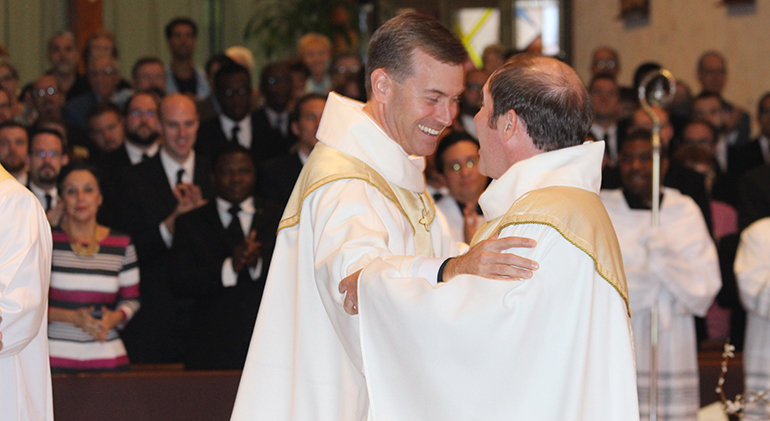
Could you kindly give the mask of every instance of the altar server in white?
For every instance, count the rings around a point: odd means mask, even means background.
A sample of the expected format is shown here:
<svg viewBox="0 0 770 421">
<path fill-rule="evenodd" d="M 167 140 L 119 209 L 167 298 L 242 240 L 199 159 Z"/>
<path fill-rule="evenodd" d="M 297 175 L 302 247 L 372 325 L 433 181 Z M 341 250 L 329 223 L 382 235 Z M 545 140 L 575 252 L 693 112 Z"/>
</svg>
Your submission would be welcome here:
<svg viewBox="0 0 770 421">
<path fill-rule="evenodd" d="M 0 421 L 30 421 L 53 420 L 52 395 L 47 336 L 48 291 L 50 280 L 52 244 L 50 227 L 44 211 L 35 196 L 19 183 L 0 164 Z"/>
<path fill-rule="evenodd" d="M 589 97 L 575 71 L 555 59 L 526 54 L 514 56 L 491 76 L 483 89 L 484 103 L 475 120 L 480 146 L 479 171 L 495 179 L 478 201 L 488 222 L 478 231 L 476 238 L 523 236 L 537 240 L 535 249 L 508 249 L 537 261 L 540 266 L 531 279 L 507 282 L 463 275 L 436 287 L 425 279 L 399 279 L 399 262 L 384 257 L 372 261 L 359 276 L 358 290 L 361 345 L 370 401 L 371 420 L 588 420 L 619 421 L 638 420 L 632 335 L 629 322 L 626 285 L 619 246 L 609 218 L 599 199 L 604 142 L 584 143 L 593 118 Z M 348 290 L 347 302 L 356 288 L 347 277 L 342 286 Z"/>
<path fill-rule="evenodd" d="M 699 382 L 694 315 L 704 316 L 721 287 L 721 280 L 716 249 L 699 208 L 693 200 L 674 189 L 663 188 L 660 212 L 660 227 L 653 228 L 651 222 L 652 180 L 652 148 L 650 131 L 638 131 L 628 135 L 619 154 L 619 167 L 623 189 L 602 191 L 601 198 L 612 220 L 620 243 L 629 289 L 631 316 L 635 342 L 639 400 L 642 421 L 649 418 L 649 392 L 651 359 L 650 336 L 650 309 L 656 301 L 659 309 L 659 329 L 657 385 L 657 420 L 696 420 L 699 407 Z M 662 151 L 661 178 L 665 175 L 667 162 L 666 153 Z"/>
<path fill-rule="evenodd" d="M 753 223 L 742 232 L 734 267 L 737 279 L 742 303 L 748 313 L 746 332 L 746 338 L 743 356 L 745 387 L 745 391 L 760 392 L 770 390 L 770 218 L 763 218 Z M 750 413 L 758 416 L 769 417 L 770 413 L 762 404 L 747 408 Z"/>
<path fill-rule="evenodd" d="M 425 192 L 423 156 L 434 153 L 440 133 L 451 123 L 458 110 L 457 100 L 463 89 L 463 65 L 467 57 L 463 44 L 434 19 L 407 13 L 389 21 L 372 36 L 367 64 L 367 87 L 370 99 L 365 105 L 331 93 L 316 136 L 319 140 L 302 171 L 281 221 L 270 271 L 232 416 L 234 420 L 268 420 L 361 421 L 369 414 L 369 397 L 361 353 L 358 318 L 346 314 L 338 287 L 342 279 L 368 265 L 375 258 L 389 256 L 397 266 L 405 283 L 421 276 L 436 282 L 443 259 L 433 260 L 420 256 L 449 256 L 457 254 L 457 245 L 446 232 L 445 221 L 437 216 L 431 197 Z M 492 251 L 533 244 L 531 240 L 509 238 L 483 243 L 443 267 L 444 279 L 448 280 L 460 273 L 476 273 L 491 277 L 530 278 L 532 262 L 514 255 Z"/>
</svg>

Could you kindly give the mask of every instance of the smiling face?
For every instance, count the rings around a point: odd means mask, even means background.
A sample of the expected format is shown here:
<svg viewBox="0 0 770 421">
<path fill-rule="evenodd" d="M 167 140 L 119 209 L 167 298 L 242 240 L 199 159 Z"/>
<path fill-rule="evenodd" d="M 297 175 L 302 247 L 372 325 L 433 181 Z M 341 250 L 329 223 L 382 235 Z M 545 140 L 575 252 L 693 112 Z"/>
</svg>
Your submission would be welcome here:
<svg viewBox="0 0 770 421">
<path fill-rule="evenodd" d="M 426 156 L 432 154 L 436 148 L 440 133 L 451 124 L 458 111 L 458 99 L 463 90 L 463 66 L 442 63 L 419 49 L 415 49 L 412 55 L 413 74 L 400 83 L 389 77 L 389 87 L 384 105 L 383 129 L 393 139 L 410 155 Z"/>
<path fill-rule="evenodd" d="M 223 154 L 217 161 L 214 173 L 213 182 L 217 195 L 223 199 L 233 204 L 239 204 L 254 193 L 256 181 L 256 171 L 251 157 L 245 153 L 236 152 Z"/>
<path fill-rule="evenodd" d="M 91 221 L 95 219 L 99 207 L 102 203 L 102 196 L 100 192 L 97 180 L 93 174 L 87 170 L 73 170 L 68 174 L 62 183 L 60 195 L 64 204 L 64 211 L 68 219 L 82 223 Z"/>
<path fill-rule="evenodd" d="M 461 141 L 445 149 L 443 156 L 443 166 L 442 170 L 447 186 L 452 197 L 461 202 L 466 203 L 473 203 L 477 201 L 479 197 L 486 187 L 487 183 L 487 177 L 481 174 L 478 167 L 479 161 L 479 148 L 473 142 L 467 141 Z"/>
<path fill-rule="evenodd" d="M 198 127 L 198 115 L 193 101 L 187 96 L 180 94 L 173 94 L 165 98 L 161 106 L 161 125 L 164 139 L 163 148 L 175 161 L 182 162 L 188 158 L 194 146 Z"/>
<path fill-rule="evenodd" d="M 490 118 L 493 114 L 494 108 L 494 103 L 489 93 L 488 81 L 483 88 L 483 104 L 480 110 L 474 118 L 480 145 L 479 154 L 479 173 L 497 179 L 504 173 L 508 166 L 502 148 L 503 138 L 498 126 L 500 125 L 499 118 L 494 128 L 489 126 Z"/>
</svg>

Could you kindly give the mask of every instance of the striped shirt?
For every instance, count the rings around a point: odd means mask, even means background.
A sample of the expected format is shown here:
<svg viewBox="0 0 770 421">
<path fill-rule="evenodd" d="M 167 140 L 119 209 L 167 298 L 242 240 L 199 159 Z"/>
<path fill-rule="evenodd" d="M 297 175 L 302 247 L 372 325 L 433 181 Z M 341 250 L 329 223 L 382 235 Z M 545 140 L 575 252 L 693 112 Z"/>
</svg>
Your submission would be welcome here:
<svg viewBox="0 0 770 421">
<path fill-rule="evenodd" d="M 123 312 L 125 321 L 116 327 L 121 329 L 131 318 L 139 308 L 139 272 L 135 248 L 128 236 L 111 230 L 108 236 L 101 240 L 99 252 L 93 256 L 83 257 L 76 254 L 72 249 L 69 236 L 59 227 L 54 227 L 52 231 L 53 247 L 51 285 L 49 295 L 49 306 L 71 310 L 94 307 L 94 318 L 101 318 L 101 306 Z M 123 344 L 115 327 L 109 331 L 104 343 L 100 343 L 84 330 L 71 323 L 63 322 L 50 322 L 48 331 L 51 366 L 54 371 L 114 370 L 127 368 L 129 361 Z"/>
</svg>

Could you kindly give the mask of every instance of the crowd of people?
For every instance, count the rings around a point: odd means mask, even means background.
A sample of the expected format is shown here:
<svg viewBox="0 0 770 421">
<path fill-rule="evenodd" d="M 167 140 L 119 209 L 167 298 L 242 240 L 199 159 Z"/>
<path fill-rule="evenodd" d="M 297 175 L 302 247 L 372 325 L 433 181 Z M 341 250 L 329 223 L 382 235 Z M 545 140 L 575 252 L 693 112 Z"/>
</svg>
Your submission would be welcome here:
<svg viewBox="0 0 770 421">
<path fill-rule="evenodd" d="M 137 59 L 128 80 L 120 76 L 115 38 L 103 30 L 89 38 L 81 55 L 72 32 L 59 32 L 48 41 L 49 69 L 25 87 L 8 56 L 0 60 L 0 165 L 37 197 L 52 228 L 53 251 L 48 314 L 50 365 L 53 372 L 128 370 L 130 363 L 183 363 L 187 369 L 243 369 L 279 230 L 300 222 L 301 192 L 291 194 L 320 137 L 326 147 L 335 143 L 348 111 L 367 101 L 367 93 L 391 82 L 388 75 L 367 75 L 361 56 L 344 51 L 334 56 L 330 40 L 321 34 L 307 34 L 297 42 L 296 57 L 263 65 L 257 83 L 250 80 L 256 63 L 247 50 L 236 46 L 209 58 L 203 70 L 193 64 L 198 28 L 191 19 L 176 18 L 164 30 L 171 58 L 168 64 L 153 56 Z M 747 383 L 752 390 L 770 390 L 764 338 L 768 336 L 766 232 L 770 213 L 770 93 L 763 95 L 757 107 L 758 138 L 752 139 L 750 113 L 723 97 L 728 68 L 726 58 L 717 51 L 706 51 L 695 65 L 701 87 L 697 96 L 681 81 L 672 105 L 655 108 L 662 142 L 660 227 L 651 227 L 649 215 L 652 204 L 652 118 L 639 107 L 635 92 L 646 75 L 663 66 L 652 62 L 641 65 L 628 88 L 617 81 L 621 59 L 610 47 L 595 50 L 590 80 L 584 84 L 593 107 L 593 120 L 586 140 L 604 141 L 600 196 L 619 240 L 635 346 L 639 408 L 643 417 L 649 409 L 650 355 L 650 310 L 654 305 L 660 312 L 658 363 L 658 418 L 692 420 L 699 406 L 697 351 L 700 342 L 730 339 L 741 349 L 745 338 Z M 489 107 L 485 85 L 510 56 L 495 44 L 484 50 L 483 68 L 476 68 L 460 53 L 463 84 L 457 96 L 458 112 L 446 121 L 446 130 L 419 129 L 439 138 L 437 150 L 406 150 L 426 157 L 425 186 L 446 220 L 452 241 L 474 245 L 484 235 L 483 194 L 488 187 L 499 193 L 507 166 L 495 174 L 479 172 L 480 153 L 490 129 L 475 116 Z M 343 115 L 322 127 L 321 116 L 331 108 Z M 337 158 L 323 145 L 315 157 Z M 548 171 L 534 165 L 522 178 Z M 290 272 L 314 269 L 299 265 L 285 268 Z M 339 192 L 352 198 L 369 192 Z M 325 235 L 353 235 L 342 229 Z M 330 201 L 329 212 L 343 205 Z M 373 152 L 351 148 L 367 157 Z M 546 118 L 542 125 L 559 126 Z"/>
</svg>

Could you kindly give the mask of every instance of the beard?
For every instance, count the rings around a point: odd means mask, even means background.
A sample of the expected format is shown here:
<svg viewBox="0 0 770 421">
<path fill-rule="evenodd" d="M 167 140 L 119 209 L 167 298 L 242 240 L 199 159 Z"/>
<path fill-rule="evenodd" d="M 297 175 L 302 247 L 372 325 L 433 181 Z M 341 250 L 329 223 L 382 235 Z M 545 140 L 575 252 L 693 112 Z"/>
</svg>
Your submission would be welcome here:
<svg viewBox="0 0 770 421">
<path fill-rule="evenodd" d="M 25 169 L 26 163 L 24 159 L 14 159 L 17 157 L 12 157 L 12 159 L 8 159 L 0 164 L 6 169 L 9 173 L 14 174 L 18 173 Z"/>
<path fill-rule="evenodd" d="M 152 132 L 147 136 L 142 136 L 137 132 L 127 131 L 126 136 L 130 141 L 138 145 L 143 146 L 150 146 L 156 141 L 159 136 L 159 132 Z"/>
</svg>

